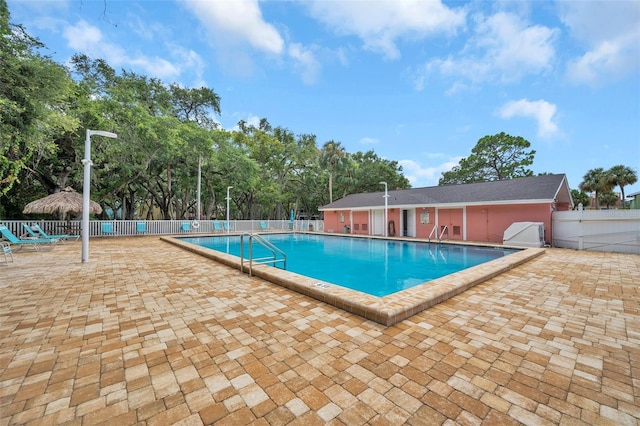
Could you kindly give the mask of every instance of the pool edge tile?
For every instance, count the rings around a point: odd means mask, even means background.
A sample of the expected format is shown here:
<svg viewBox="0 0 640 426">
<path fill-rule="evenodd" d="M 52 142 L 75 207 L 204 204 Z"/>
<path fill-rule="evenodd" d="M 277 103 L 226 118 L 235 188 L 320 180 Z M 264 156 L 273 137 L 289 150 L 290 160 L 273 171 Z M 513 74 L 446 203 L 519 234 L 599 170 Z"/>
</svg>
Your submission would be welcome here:
<svg viewBox="0 0 640 426">
<path fill-rule="evenodd" d="M 385 326 L 391 326 L 462 293 L 467 290 L 543 254 L 545 248 L 526 248 L 517 252 L 416 286 L 381 298 L 373 296 L 284 270 L 264 265 L 255 265 L 252 270 L 252 275 L 328 304 Z M 238 257 L 197 246 L 174 237 L 160 237 L 161 240 L 180 247 L 191 252 L 240 270 L 241 263 Z"/>
</svg>

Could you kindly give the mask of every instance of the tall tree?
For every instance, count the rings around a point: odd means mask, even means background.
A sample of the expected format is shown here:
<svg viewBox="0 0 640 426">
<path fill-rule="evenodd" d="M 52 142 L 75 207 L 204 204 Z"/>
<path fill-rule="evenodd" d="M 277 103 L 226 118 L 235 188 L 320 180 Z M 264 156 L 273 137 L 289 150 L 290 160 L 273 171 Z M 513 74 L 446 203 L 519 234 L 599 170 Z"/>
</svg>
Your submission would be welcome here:
<svg viewBox="0 0 640 426">
<path fill-rule="evenodd" d="M 624 187 L 627 185 L 631 185 L 637 182 L 638 178 L 636 172 L 629 167 L 622 165 L 616 165 L 609 169 L 606 173 L 607 176 L 606 179 L 615 186 L 617 186 L 620 188 L 622 197 L 623 204 L 623 208 L 626 207 L 626 201 Z"/>
<path fill-rule="evenodd" d="M 48 157 L 56 152 L 56 140 L 73 131 L 80 125 L 77 119 L 69 110 L 68 102 L 74 90 L 74 84 L 65 68 L 45 56 L 39 55 L 38 50 L 44 46 L 36 39 L 27 34 L 22 26 L 11 24 L 6 0 L 0 0 L 0 197 L 8 192 L 19 179 L 23 171 L 35 172 L 31 161 L 39 156 Z"/>
<path fill-rule="evenodd" d="M 608 210 L 611 206 L 615 206 L 620 200 L 620 199 L 617 194 L 612 191 L 608 191 L 601 193 L 598 197 L 599 204 L 607 206 Z"/>
<path fill-rule="evenodd" d="M 402 168 L 397 161 L 388 160 L 380 157 L 372 150 L 365 152 L 360 152 L 350 155 L 351 159 L 357 164 L 356 172 L 355 186 L 351 189 L 350 193 L 379 191 L 381 187 L 380 181 L 385 181 L 390 189 L 409 189 L 411 186 L 407 178 L 402 175 Z"/>
<path fill-rule="evenodd" d="M 340 142 L 336 142 L 331 140 L 324 144 L 321 150 L 320 163 L 321 167 L 327 169 L 329 173 L 329 202 L 333 202 L 333 180 L 336 170 L 340 168 L 345 158 L 345 151 Z"/>
<path fill-rule="evenodd" d="M 522 137 L 515 137 L 502 132 L 495 135 L 482 137 L 473 149 L 470 156 L 462 159 L 458 165 L 448 172 L 444 172 L 439 181 L 439 185 L 469 183 L 510 179 L 520 177 L 533 176 L 533 171 L 527 168 L 532 164 L 536 151 L 529 150 L 531 143 Z"/>
<path fill-rule="evenodd" d="M 588 171 L 583 177 L 583 181 L 579 185 L 580 189 L 587 192 L 595 192 L 595 209 L 599 209 L 599 194 L 610 191 L 615 185 L 608 180 L 603 168 L 595 168 Z"/>
<path fill-rule="evenodd" d="M 196 88 L 186 88 L 174 83 L 169 85 L 169 91 L 171 95 L 171 102 L 173 106 L 173 111 L 176 117 L 185 122 L 191 121 L 196 122 L 199 126 L 210 129 L 214 129 L 218 127 L 218 123 L 214 119 L 214 115 L 220 115 L 220 97 L 211 89 L 206 87 Z"/>
</svg>

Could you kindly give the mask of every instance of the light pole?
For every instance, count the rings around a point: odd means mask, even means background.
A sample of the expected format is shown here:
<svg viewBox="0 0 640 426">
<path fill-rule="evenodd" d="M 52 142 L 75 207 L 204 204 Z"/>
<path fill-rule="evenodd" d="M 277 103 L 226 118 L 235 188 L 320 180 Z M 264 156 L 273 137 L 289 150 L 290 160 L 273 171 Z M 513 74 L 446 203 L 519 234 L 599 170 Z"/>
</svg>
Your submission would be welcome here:
<svg viewBox="0 0 640 426">
<path fill-rule="evenodd" d="M 387 182 L 381 180 L 380 184 L 384 185 L 385 189 L 385 193 L 384 197 L 385 201 L 384 222 L 383 236 L 387 237 L 388 217 L 388 197 L 389 197 L 388 193 L 388 189 Z"/>
<path fill-rule="evenodd" d="M 83 192 L 83 203 L 82 226 L 82 263 L 88 262 L 89 258 L 89 226 L 90 192 L 90 170 L 92 163 L 90 158 L 91 156 L 91 142 L 90 137 L 93 135 L 97 135 L 112 138 L 117 138 L 116 134 L 111 132 L 86 129 L 85 150 L 85 156 L 82 162 L 84 169 Z"/>
<path fill-rule="evenodd" d="M 230 194 L 230 189 L 234 188 L 232 187 L 234 186 L 228 186 L 227 189 L 227 195 L 226 199 L 227 203 L 226 211 L 227 219 L 227 234 L 229 233 L 230 229 L 230 221 L 229 223 L 230 216 L 229 212 Z"/>
<path fill-rule="evenodd" d="M 197 204 L 196 211 L 197 209 L 195 221 L 199 226 L 199 222 L 201 218 L 201 171 L 202 159 L 200 155 L 198 158 L 198 168 L 197 191 Z"/>
</svg>

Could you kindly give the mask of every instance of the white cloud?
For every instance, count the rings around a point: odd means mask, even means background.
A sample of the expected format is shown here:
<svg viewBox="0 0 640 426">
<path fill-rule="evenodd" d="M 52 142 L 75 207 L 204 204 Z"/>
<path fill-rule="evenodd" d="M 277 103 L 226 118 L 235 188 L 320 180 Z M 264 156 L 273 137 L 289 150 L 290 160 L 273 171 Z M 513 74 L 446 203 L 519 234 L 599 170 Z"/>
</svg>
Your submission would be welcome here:
<svg viewBox="0 0 640 426">
<path fill-rule="evenodd" d="M 181 46 L 175 45 L 169 46 L 171 51 L 171 55 L 179 60 L 180 66 L 182 70 L 188 69 L 194 72 L 194 78 L 192 82 L 192 87 L 202 87 L 208 85 L 206 81 L 204 80 L 205 64 L 201 56 L 196 52 L 190 49 L 186 49 Z"/>
<path fill-rule="evenodd" d="M 69 47 L 79 51 L 86 51 L 90 49 L 94 46 L 99 45 L 102 40 L 102 35 L 99 29 L 90 25 L 84 21 L 80 21 L 77 25 L 66 27 L 63 32 L 63 36 L 67 39 Z"/>
<path fill-rule="evenodd" d="M 167 60 L 159 57 L 150 57 L 143 55 L 130 56 L 123 48 L 103 40 L 102 34 L 98 28 L 90 25 L 86 21 L 81 21 L 74 26 L 68 26 L 63 31 L 63 35 L 72 49 L 86 54 L 94 58 L 102 58 L 114 68 L 131 66 L 141 70 L 147 74 L 153 76 L 163 79 L 177 77 L 181 71 L 179 67 Z"/>
<path fill-rule="evenodd" d="M 519 117 L 532 118 L 536 120 L 538 129 L 538 136 L 546 138 L 556 135 L 558 131 L 557 125 L 554 121 L 554 117 L 558 108 L 555 105 L 543 100 L 531 101 L 524 99 L 515 101 L 511 101 L 507 103 L 498 111 L 498 115 L 502 118 L 507 119 L 514 117 Z"/>
<path fill-rule="evenodd" d="M 567 77 L 575 83 L 582 83 L 597 85 L 608 82 L 612 77 L 619 78 L 629 74 L 640 67 L 640 8 L 636 1 L 591 1 L 587 2 L 560 2 L 560 12 L 561 18 L 571 31 L 570 35 L 586 46 L 587 50 L 581 55 L 570 60 L 567 67 Z"/>
<path fill-rule="evenodd" d="M 539 25 L 533 25 L 529 26 L 514 14 L 498 13 L 485 20 L 481 19 L 478 23 L 475 47 L 482 49 L 486 52 L 484 60 L 488 60 L 492 68 L 501 71 L 504 77 L 513 72 L 517 74 L 524 72 L 523 68 L 534 72 L 540 72 L 549 69 L 555 54 L 553 43 L 559 33 L 558 29 L 552 29 Z"/>
<path fill-rule="evenodd" d="M 367 137 L 362 137 L 359 142 L 362 144 L 367 145 L 375 144 L 379 143 L 379 140 L 375 138 Z"/>
<path fill-rule="evenodd" d="M 436 186 L 439 180 L 442 176 L 442 173 L 451 170 L 454 166 L 458 165 L 462 157 L 453 157 L 455 158 L 450 158 L 446 161 L 435 166 L 427 167 L 421 165 L 418 161 L 407 159 L 398 161 L 398 163 L 403 169 L 403 174 L 409 181 L 413 187 Z M 441 158 L 445 155 L 431 153 L 426 156 L 431 159 Z"/>
<path fill-rule="evenodd" d="M 238 124 L 239 121 L 244 120 L 247 127 L 252 126 L 258 128 L 260 124 L 261 118 L 255 115 L 250 114 L 238 113 L 234 113 L 229 116 L 232 120 L 236 120 L 234 123 L 225 125 L 220 122 L 221 128 L 230 131 L 240 131 L 240 128 Z"/>
<path fill-rule="evenodd" d="M 414 85 L 417 90 L 422 90 L 428 77 L 434 73 L 478 83 L 496 79 L 506 82 L 518 81 L 526 74 L 538 74 L 550 71 L 555 55 L 555 42 L 559 35 L 559 30 L 539 25 L 530 25 L 512 13 L 500 12 L 488 17 L 481 15 L 475 16 L 474 34 L 461 51 L 444 59 L 440 58 L 429 61 L 414 75 Z M 452 94 L 468 86 L 456 80 L 448 93 Z"/>
<path fill-rule="evenodd" d="M 314 18 L 328 26 L 341 36 L 349 36 L 353 35 L 361 39 L 365 49 L 381 53 L 388 59 L 396 59 L 401 55 L 395 43 L 400 38 L 421 39 L 430 34 L 443 32 L 452 34 L 458 28 L 464 25 L 466 12 L 462 9 L 450 9 L 439 1 L 407 0 L 385 1 L 330 1 L 320 0 L 306 3 Z"/>
<path fill-rule="evenodd" d="M 186 70 L 190 70 L 195 74 L 192 83 L 194 87 L 206 86 L 203 76 L 205 65 L 203 60 L 195 51 L 176 45 L 167 46 L 171 57 L 176 60 L 172 61 L 156 56 L 149 56 L 141 54 L 131 54 L 123 48 L 105 40 L 100 30 L 84 21 L 80 21 L 75 26 L 66 26 L 63 31 L 63 35 L 72 49 L 86 54 L 91 57 L 104 59 L 113 67 L 133 68 L 135 70 L 142 70 L 146 74 L 162 79 L 176 79 Z M 147 37 L 152 38 L 151 33 L 147 33 Z"/>
<path fill-rule="evenodd" d="M 248 44 L 257 50 L 280 55 L 284 49 L 284 41 L 275 27 L 264 20 L 257 0 L 212 1 L 208 0 L 191 0 L 182 2 L 185 8 L 192 11 L 194 15 L 208 31 L 217 46 L 228 44 Z"/>
<path fill-rule="evenodd" d="M 296 68 L 300 70 L 302 79 L 305 84 L 312 84 L 316 82 L 321 66 L 320 64 L 316 59 L 311 49 L 304 46 L 298 43 L 293 43 L 289 45 L 288 52 L 289 56 L 294 59 Z"/>
</svg>

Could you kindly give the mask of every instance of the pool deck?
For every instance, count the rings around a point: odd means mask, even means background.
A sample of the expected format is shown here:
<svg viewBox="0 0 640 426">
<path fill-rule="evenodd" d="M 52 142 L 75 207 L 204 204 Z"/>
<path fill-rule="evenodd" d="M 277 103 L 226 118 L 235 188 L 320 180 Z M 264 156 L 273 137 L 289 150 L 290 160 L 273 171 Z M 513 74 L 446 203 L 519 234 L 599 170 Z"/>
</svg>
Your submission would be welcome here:
<svg viewBox="0 0 640 426">
<path fill-rule="evenodd" d="M 384 297 L 377 297 L 291 272 L 271 265 L 257 265 L 250 268 L 246 262 L 242 265 L 239 257 L 206 248 L 175 237 L 164 237 L 160 239 L 202 256 L 251 273 L 256 276 L 371 320 L 386 326 L 393 325 L 437 304 L 449 299 L 476 285 L 543 254 L 544 248 L 530 248 L 436 279 Z M 455 245 L 460 243 L 432 244 L 428 247 L 436 253 L 448 245 Z M 381 237 L 375 237 L 354 235 L 346 238 L 381 239 Z M 330 234 L 342 238 L 347 236 L 339 234 Z M 409 241 L 421 241 L 425 243 L 428 241 L 415 239 Z"/>
<path fill-rule="evenodd" d="M 153 237 L 91 239 L 89 263 L 81 264 L 81 243 L 59 245 L 50 252 L 33 252 L 26 248 L 14 255 L 14 262 L 0 268 L 0 425 L 16 424 L 125 425 L 158 425 L 319 424 L 352 425 L 419 424 L 640 425 L 640 255 L 553 249 L 396 324 L 385 326 L 179 248 Z"/>
</svg>

